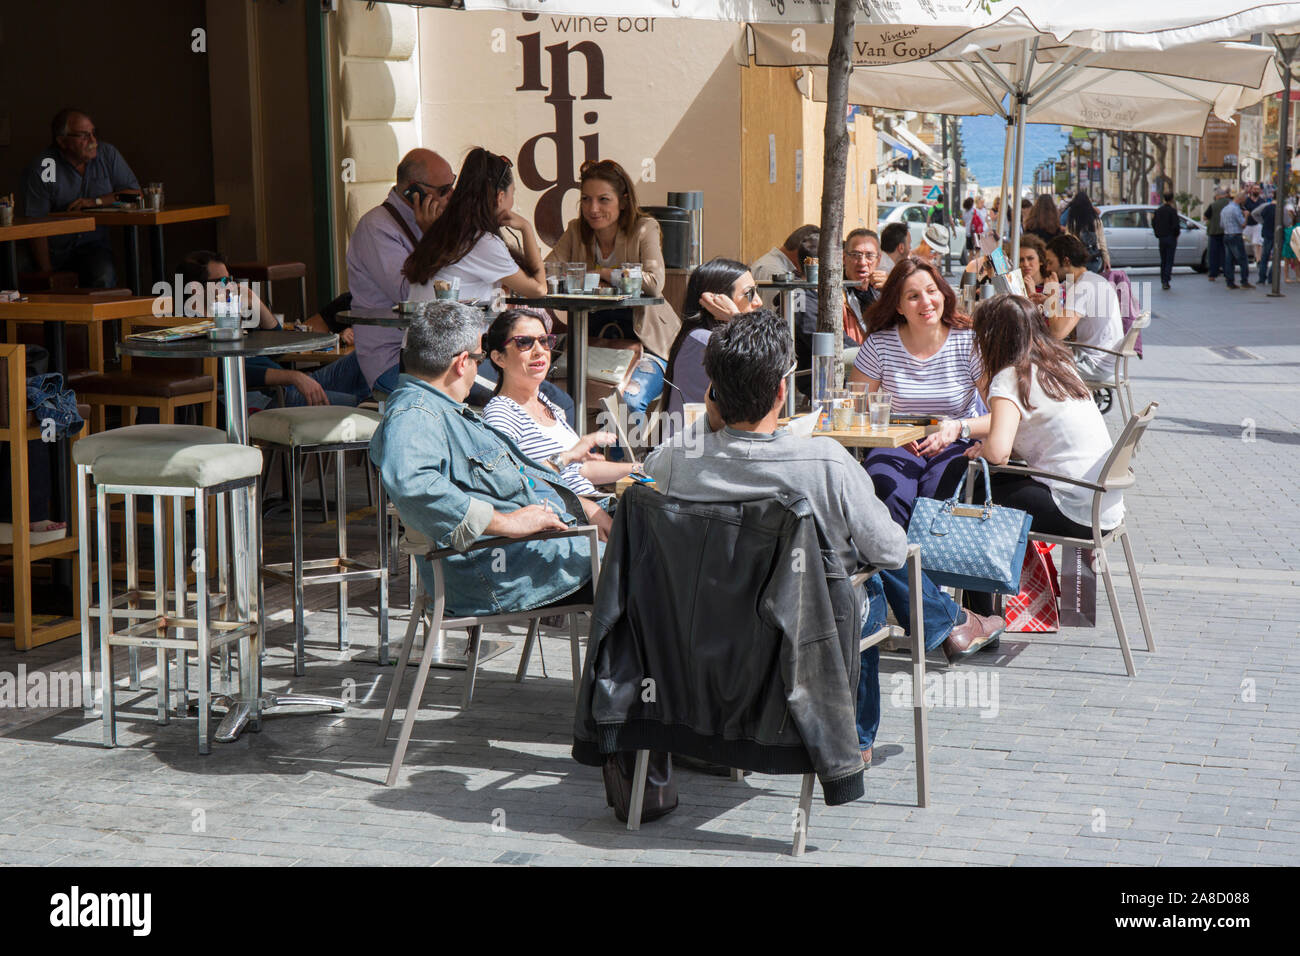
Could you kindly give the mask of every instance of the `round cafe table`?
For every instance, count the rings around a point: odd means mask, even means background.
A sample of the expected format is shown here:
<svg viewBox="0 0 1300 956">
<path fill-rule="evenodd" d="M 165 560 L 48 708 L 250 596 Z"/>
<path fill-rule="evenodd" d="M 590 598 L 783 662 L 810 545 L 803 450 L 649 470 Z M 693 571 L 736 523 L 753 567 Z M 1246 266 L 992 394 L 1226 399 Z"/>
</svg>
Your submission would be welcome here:
<svg viewBox="0 0 1300 956">
<path fill-rule="evenodd" d="M 120 355 L 161 358 L 215 358 L 220 359 L 225 398 L 227 436 L 232 443 L 248 444 L 245 366 L 245 358 L 338 348 L 338 338 L 336 334 L 277 330 L 250 330 L 235 340 L 212 340 L 205 336 L 168 342 L 162 342 L 128 336 L 117 347 Z M 283 716 L 269 712 L 277 707 L 318 706 L 342 713 L 347 706 L 342 699 L 314 695 L 262 693 L 260 661 L 240 662 L 254 669 L 256 694 L 252 698 L 239 694 L 213 698 L 214 705 L 226 707 L 226 714 L 214 735 L 219 742 L 230 742 L 238 738 L 250 721 L 256 722 L 262 717 Z M 258 567 L 262 562 L 258 516 L 251 513 L 245 500 L 233 495 L 231 503 L 234 553 L 246 552 L 250 542 L 258 549 Z M 242 619 L 252 618 L 247 592 L 236 601 L 236 615 Z"/>
</svg>

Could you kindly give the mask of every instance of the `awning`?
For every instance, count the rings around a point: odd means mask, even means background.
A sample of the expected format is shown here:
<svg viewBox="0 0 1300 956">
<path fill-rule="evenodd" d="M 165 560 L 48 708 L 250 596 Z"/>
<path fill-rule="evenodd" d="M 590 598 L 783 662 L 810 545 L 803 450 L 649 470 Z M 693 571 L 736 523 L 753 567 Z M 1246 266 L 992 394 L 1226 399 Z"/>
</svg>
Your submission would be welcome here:
<svg viewBox="0 0 1300 956">
<path fill-rule="evenodd" d="M 897 152 L 905 156 L 910 159 L 913 158 L 913 150 L 883 130 L 877 130 L 877 135 L 880 140 L 891 147 Z"/>
<path fill-rule="evenodd" d="M 926 159 L 934 165 L 941 166 L 943 161 L 938 155 L 906 126 L 898 125 L 894 130 L 902 140 L 914 148 Z"/>
</svg>

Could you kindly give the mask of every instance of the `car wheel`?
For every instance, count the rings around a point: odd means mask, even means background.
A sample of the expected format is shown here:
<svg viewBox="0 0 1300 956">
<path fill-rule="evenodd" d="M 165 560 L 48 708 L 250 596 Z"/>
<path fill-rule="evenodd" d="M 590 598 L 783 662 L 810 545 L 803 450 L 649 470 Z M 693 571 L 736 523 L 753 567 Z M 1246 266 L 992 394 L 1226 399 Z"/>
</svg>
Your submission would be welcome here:
<svg viewBox="0 0 1300 956">
<path fill-rule="evenodd" d="M 1102 414 L 1106 414 L 1111 408 L 1113 404 L 1113 395 L 1111 391 L 1107 389 L 1100 389 L 1093 392 L 1094 401 Z"/>
<path fill-rule="evenodd" d="M 1195 272 L 1203 274 L 1208 272 L 1207 252 L 1203 252 L 1202 256 L 1198 264 L 1193 266 L 1192 267 Z"/>
</svg>

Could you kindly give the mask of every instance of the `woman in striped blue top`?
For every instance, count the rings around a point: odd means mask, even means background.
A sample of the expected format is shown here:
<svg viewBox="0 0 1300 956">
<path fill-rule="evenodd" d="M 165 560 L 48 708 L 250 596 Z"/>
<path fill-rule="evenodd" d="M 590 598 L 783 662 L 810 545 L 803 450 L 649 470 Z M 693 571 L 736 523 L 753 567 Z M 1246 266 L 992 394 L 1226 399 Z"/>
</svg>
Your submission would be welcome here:
<svg viewBox="0 0 1300 956">
<path fill-rule="evenodd" d="M 494 396 L 486 405 L 483 416 L 486 423 L 512 440 L 526 456 L 555 470 L 563 483 L 581 499 L 589 521 L 597 527 L 604 541 L 612 522 L 600 502 L 603 497 L 594 486 L 614 483 L 640 466 L 606 461 L 595 448 L 616 443 L 616 436 L 608 432 L 596 432 L 579 437 L 568 424 L 563 411 L 539 391 L 550 367 L 555 336 L 548 333 L 541 316 L 532 310 L 520 309 L 505 311 L 495 319 L 484 336 L 484 350 L 499 374 Z"/>
</svg>

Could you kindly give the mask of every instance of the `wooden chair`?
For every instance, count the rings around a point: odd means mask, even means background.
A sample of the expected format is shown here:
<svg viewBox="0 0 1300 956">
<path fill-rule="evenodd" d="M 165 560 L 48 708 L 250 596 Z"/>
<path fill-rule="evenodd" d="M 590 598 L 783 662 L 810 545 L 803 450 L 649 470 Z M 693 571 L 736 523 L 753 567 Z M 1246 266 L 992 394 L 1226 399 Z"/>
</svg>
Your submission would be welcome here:
<svg viewBox="0 0 1300 956">
<path fill-rule="evenodd" d="M 71 515 L 68 535 L 60 540 L 32 545 L 29 519 L 30 497 L 28 482 L 28 441 L 40 439 L 40 425 L 27 410 L 25 345 L 0 343 L 0 440 L 9 445 L 13 538 L 12 544 L 0 544 L 0 556 L 4 556 L 12 569 L 14 600 L 13 623 L 0 622 L 0 637 L 14 638 L 16 650 L 28 650 L 79 633 L 81 606 L 75 590 L 71 617 L 38 623 L 32 609 L 33 562 L 55 559 L 72 560 L 74 580 L 79 574 L 78 536 L 79 530 L 75 513 Z"/>
</svg>

